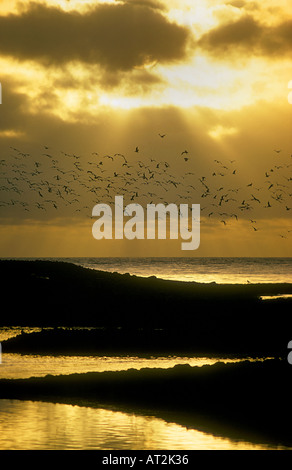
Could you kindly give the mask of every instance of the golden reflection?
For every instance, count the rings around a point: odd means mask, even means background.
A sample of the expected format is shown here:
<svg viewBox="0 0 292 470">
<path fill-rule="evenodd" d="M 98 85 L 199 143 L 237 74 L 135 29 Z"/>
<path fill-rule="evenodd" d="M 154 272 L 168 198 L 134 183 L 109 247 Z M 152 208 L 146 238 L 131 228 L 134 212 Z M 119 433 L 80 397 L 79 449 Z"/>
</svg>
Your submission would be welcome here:
<svg viewBox="0 0 292 470">
<path fill-rule="evenodd" d="M 232 440 L 192 429 L 188 429 L 180 425 L 167 422 L 153 416 L 142 416 L 123 412 L 68 405 L 11 400 L 1 400 L 0 405 L 0 423 L 3 431 L 0 438 L 0 449 L 92 449 L 115 450 L 125 449 L 138 450 L 153 450 L 157 449 L 172 450 L 256 450 L 273 449 L 268 445 L 260 445 L 238 440 Z"/>
<path fill-rule="evenodd" d="M 112 371 L 119 371 L 133 369 L 140 370 L 147 367 L 167 369 L 179 364 L 188 364 L 193 367 L 214 364 L 219 361 L 228 362 L 238 362 L 242 359 L 226 359 L 202 357 L 145 357 L 147 358 L 126 356 L 125 357 L 89 356 L 43 356 L 28 354 L 5 353 L 5 342 L 2 357 L 2 362 L 0 370 L 0 378 L 6 378 L 10 379 L 36 377 L 43 377 L 49 374 L 56 375 L 67 375 L 77 373 Z M 4 339 L 7 339 L 4 333 Z"/>
<path fill-rule="evenodd" d="M 180 425 L 168 422 L 153 416 L 143 416 L 130 413 L 69 405 L 13 400 L 0 400 L 0 424 L 1 428 L 0 445 L 0 450 L 49 450 L 53 449 L 76 450 L 96 449 L 103 450 L 119 450 L 123 449 L 138 450 L 259 450 L 274 449 L 266 444 L 260 445 L 238 440 L 231 440 L 227 438 L 215 436 L 193 429 L 188 429 Z"/>
</svg>

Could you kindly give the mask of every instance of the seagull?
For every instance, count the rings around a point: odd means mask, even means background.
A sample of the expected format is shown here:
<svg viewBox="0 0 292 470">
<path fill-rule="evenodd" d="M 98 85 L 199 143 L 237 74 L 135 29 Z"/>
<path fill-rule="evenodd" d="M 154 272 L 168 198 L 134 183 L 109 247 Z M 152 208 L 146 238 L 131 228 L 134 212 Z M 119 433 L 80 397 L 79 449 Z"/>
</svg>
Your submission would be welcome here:
<svg viewBox="0 0 292 470">
<path fill-rule="evenodd" d="M 120 153 L 116 153 L 116 154 L 113 155 L 115 156 L 119 156 L 123 158 L 126 163 L 127 161 L 124 155 Z"/>
<path fill-rule="evenodd" d="M 260 200 L 258 199 L 252 194 L 251 197 L 252 195 L 252 199 L 260 203 Z"/>
</svg>

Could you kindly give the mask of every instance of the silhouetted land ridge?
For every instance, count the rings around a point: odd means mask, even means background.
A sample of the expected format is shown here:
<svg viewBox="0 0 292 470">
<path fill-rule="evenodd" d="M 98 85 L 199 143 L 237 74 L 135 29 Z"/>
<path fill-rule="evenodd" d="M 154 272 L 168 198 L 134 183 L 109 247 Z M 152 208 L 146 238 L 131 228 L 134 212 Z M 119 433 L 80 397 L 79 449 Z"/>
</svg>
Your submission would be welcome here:
<svg viewBox="0 0 292 470">
<path fill-rule="evenodd" d="M 90 349 L 93 353 L 144 352 L 192 351 L 197 353 L 258 354 L 286 355 L 286 349 L 292 332 L 291 300 L 261 301 L 260 295 L 292 294 L 292 284 L 259 284 L 231 285 L 203 284 L 191 282 L 165 281 L 154 277 L 141 278 L 127 274 L 110 273 L 83 268 L 73 264 L 63 262 L 2 260 L 0 264 L 3 309 L 0 320 L 2 326 L 90 326 L 101 328 L 92 332 L 44 331 L 37 335 L 24 335 L 6 343 L 7 350 L 31 352 L 67 352 L 87 353 Z"/>
<path fill-rule="evenodd" d="M 256 433 L 261 441 L 267 439 L 288 446 L 292 445 L 290 394 L 292 366 L 287 361 L 287 347 L 292 331 L 291 300 L 261 301 L 260 295 L 292 294 L 292 284 L 224 285 L 176 282 L 96 271 L 61 262 L 0 260 L 2 307 L 0 324 L 4 326 L 23 326 L 54 327 L 37 333 L 23 334 L 2 342 L 3 352 L 47 354 L 191 354 L 277 357 L 278 359 L 199 367 L 177 366 L 171 369 L 147 369 L 116 372 L 89 373 L 26 379 L 0 379 L 0 398 L 39 400 L 100 406 L 128 407 L 134 410 L 150 410 L 162 417 L 174 413 L 174 421 L 179 422 L 181 414 L 185 416 L 184 421 L 197 428 L 200 421 L 204 431 L 208 418 L 212 421 L 211 432 L 224 424 L 234 426 L 240 439 Z M 74 329 L 77 327 L 92 327 L 92 329 Z"/>
<path fill-rule="evenodd" d="M 188 413 L 184 423 L 195 426 L 201 421 L 211 419 L 217 424 L 213 429 L 231 425 L 239 432 L 238 437 L 242 439 L 246 434 L 251 433 L 262 441 L 269 440 L 288 446 L 292 446 L 291 413 L 290 399 L 291 395 L 291 369 L 287 361 L 279 360 L 266 360 L 262 362 L 244 362 L 232 364 L 218 363 L 212 366 L 194 367 L 186 365 L 176 366 L 171 369 L 148 369 L 113 372 L 101 372 L 81 374 L 73 374 L 69 376 L 47 376 L 43 378 L 0 380 L 0 398 L 6 398 L 38 400 L 94 406 L 114 405 L 118 408 L 128 406 L 133 410 L 151 410 L 161 416 L 168 413 L 176 413 L 179 421 L 179 413 Z"/>
</svg>

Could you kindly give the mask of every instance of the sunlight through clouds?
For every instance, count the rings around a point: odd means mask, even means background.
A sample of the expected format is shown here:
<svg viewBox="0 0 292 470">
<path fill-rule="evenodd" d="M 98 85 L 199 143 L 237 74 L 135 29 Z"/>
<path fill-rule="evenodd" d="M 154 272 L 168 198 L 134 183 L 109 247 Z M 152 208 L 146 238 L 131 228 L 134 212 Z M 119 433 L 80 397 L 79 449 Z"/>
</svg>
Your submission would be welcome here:
<svg viewBox="0 0 292 470">
<path fill-rule="evenodd" d="M 219 125 L 215 128 L 209 131 L 208 133 L 211 137 L 215 139 L 219 139 L 222 137 L 236 134 L 238 131 L 239 130 L 233 127 L 227 128 Z"/>
<path fill-rule="evenodd" d="M 255 188 L 264 190 L 264 206 L 255 206 L 258 215 L 265 218 L 267 203 L 275 202 L 270 213 L 272 221 L 281 207 L 283 220 L 290 214 L 282 202 L 289 194 L 283 168 L 287 168 L 288 179 L 291 150 L 289 112 L 291 88 L 291 41 L 292 7 L 287 0 L 260 2 L 245 0 L 181 0 L 78 1 L 29 0 L 21 2 L 0 2 L 0 59 L 2 94 L 0 122 L 0 147 L 2 151 L 3 197 L 1 209 L 5 220 L 12 213 L 24 220 L 29 216 L 38 220 L 46 217 L 45 208 L 50 203 L 53 209 L 49 217 L 62 216 L 70 224 L 66 209 L 70 208 L 72 199 L 80 204 L 73 215 L 86 218 L 92 199 L 109 198 L 114 184 L 126 195 L 130 184 L 134 184 L 131 165 L 155 164 L 157 170 L 155 192 L 147 179 L 147 170 L 139 168 L 135 190 L 131 197 L 153 198 L 160 188 L 159 201 L 180 193 L 189 198 L 200 197 L 194 203 L 202 202 L 203 211 L 213 212 L 210 194 L 200 193 L 200 175 L 217 175 L 213 160 L 240 162 L 238 181 L 245 184 L 252 164 Z M 83 174 L 89 179 L 66 205 L 63 199 L 54 205 L 50 196 L 56 181 L 61 195 L 65 188 L 67 197 Z M 30 197 L 35 181 L 26 181 L 27 175 L 38 178 L 48 192 L 47 197 L 31 204 Z M 188 182 L 198 193 L 187 193 L 184 186 L 176 186 L 175 177 L 183 172 L 194 180 Z M 70 153 L 81 159 L 82 164 L 67 169 Z M 169 172 L 168 189 L 159 186 L 159 177 Z M 121 160 L 110 165 L 115 154 L 124 156 L 127 161 L 120 169 Z M 54 162 L 46 178 L 41 172 L 48 164 L 50 157 Z M 218 180 L 211 179 L 210 186 L 215 192 L 221 187 Z M 62 174 L 68 178 L 63 188 L 59 182 Z M 224 175 L 226 183 L 234 183 L 230 175 Z M 20 161 L 22 155 L 31 155 L 31 160 Z M 43 155 L 42 145 L 53 149 Z M 271 181 L 277 170 L 280 180 Z M 11 153 L 11 149 L 19 150 L 19 156 Z M 167 163 L 164 173 L 159 165 Z M 22 164 L 19 170 L 13 165 Z M 89 161 L 94 154 L 96 161 Z M 245 211 L 240 217 L 247 218 Z"/>
</svg>

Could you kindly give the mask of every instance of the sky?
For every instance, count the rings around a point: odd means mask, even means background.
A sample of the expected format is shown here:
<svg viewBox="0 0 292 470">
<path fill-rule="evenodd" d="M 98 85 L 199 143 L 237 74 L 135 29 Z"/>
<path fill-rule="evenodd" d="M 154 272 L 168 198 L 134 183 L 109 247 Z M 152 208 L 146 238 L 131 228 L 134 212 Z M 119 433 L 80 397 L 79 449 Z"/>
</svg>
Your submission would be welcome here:
<svg viewBox="0 0 292 470">
<path fill-rule="evenodd" d="M 112 1 L 75 0 L 1 1 L 0 8 L 0 79 L 2 90 L 0 109 L 0 257 L 142 256 L 291 256 L 292 226 L 291 174 L 292 164 L 292 100 L 288 98 L 292 77 L 292 3 L 288 0 L 230 0 L 139 0 Z M 94 205 L 104 203 L 113 207 L 114 197 L 123 195 L 125 204 L 138 204 L 146 209 L 146 204 L 200 204 L 200 246 L 192 251 L 182 251 L 180 239 L 157 240 L 96 240 L 92 235 Z"/>
</svg>

